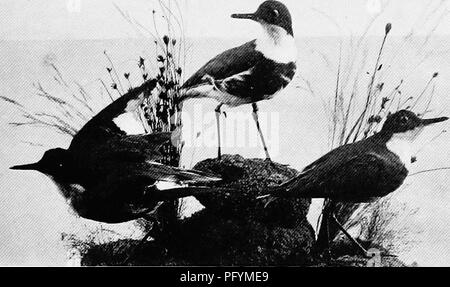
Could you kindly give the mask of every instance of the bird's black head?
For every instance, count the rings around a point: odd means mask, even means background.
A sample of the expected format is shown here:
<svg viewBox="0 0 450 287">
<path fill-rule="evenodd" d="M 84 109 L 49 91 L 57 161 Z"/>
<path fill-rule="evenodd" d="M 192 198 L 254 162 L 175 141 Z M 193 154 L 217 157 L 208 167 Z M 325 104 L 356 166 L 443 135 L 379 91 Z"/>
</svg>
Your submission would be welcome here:
<svg viewBox="0 0 450 287">
<path fill-rule="evenodd" d="M 69 174 L 72 166 L 72 162 L 70 154 L 67 150 L 59 148 L 55 148 L 57 149 L 52 149 L 45 152 L 41 160 L 35 163 L 23 165 L 19 165 L 11 167 L 10 169 L 17 170 L 35 170 L 41 172 L 45 174 L 53 177 L 56 179 L 61 179 L 66 178 Z"/>
<path fill-rule="evenodd" d="M 419 117 L 414 113 L 410 111 L 406 110 L 401 110 L 397 112 L 388 116 L 383 126 L 382 131 L 387 134 L 394 134 L 405 133 L 417 130 L 419 130 L 424 127 L 432 124 L 442 122 L 449 119 L 446 117 L 423 119 Z"/>
<path fill-rule="evenodd" d="M 278 26 L 284 28 L 288 34 L 293 36 L 292 19 L 289 11 L 287 7 L 281 2 L 272 0 L 269 0 L 262 3 L 259 7 L 255 13 L 247 14 L 234 14 L 230 17 L 244 19 L 250 19 L 261 23 Z"/>
</svg>

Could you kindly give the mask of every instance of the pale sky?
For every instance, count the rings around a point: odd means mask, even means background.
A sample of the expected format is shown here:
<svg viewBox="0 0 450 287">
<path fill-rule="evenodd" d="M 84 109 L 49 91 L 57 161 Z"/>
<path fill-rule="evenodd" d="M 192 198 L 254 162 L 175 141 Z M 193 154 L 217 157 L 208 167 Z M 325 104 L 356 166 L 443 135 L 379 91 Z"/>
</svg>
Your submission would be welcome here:
<svg viewBox="0 0 450 287">
<path fill-rule="evenodd" d="M 146 27 L 152 29 L 152 10 L 161 11 L 157 0 L 95 0 L 1 0 L 0 5 L 0 39 L 17 40 L 40 39 L 96 39 L 142 37 L 130 25 L 126 23 L 114 5 L 115 4 Z M 418 34 L 427 34 L 427 31 L 434 30 L 434 35 L 448 35 L 450 31 L 450 0 L 302 0 L 284 0 L 283 2 L 289 7 L 293 17 L 295 34 L 299 36 L 326 36 L 361 35 L 372 18 L 384 8 L 377 21 L 392 22 L 395 28 L 391 33 L 405 36 L 413 26 Z M 187 37 L 246 37 L 256 29 L 256 24 L 248 21 L 241 21 L 230 18 L 230 14 L 238 12 L 254 12 L 262 0 L 241 1 L 237 0 L 177 0 L 183 17 Z M 161 0 L 167 5 L 171 5 L 173 11 L 177 15 L 176 0 Z M 382 34 L 384 29 L 369 29 L 369 35 Z M 427 23 L 417 22 L 416 19 L 428 20 Z"/>
</svg>

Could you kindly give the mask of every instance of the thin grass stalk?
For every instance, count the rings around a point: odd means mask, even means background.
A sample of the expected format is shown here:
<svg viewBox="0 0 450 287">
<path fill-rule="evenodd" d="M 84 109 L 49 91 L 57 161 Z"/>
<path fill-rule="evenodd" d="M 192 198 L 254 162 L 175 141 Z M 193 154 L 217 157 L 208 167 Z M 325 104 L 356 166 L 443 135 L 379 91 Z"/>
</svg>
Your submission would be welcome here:
<svg viewBox="0 0 450 287">
<path fill-rule="evenodd" d="M 350 131 L 345 142 L 348 143 L 349 139 L 351 136 L 354 131 L 355 133 L 353 139 L 355 142 L 359 135 L 360 130 L 366 116 L 367 111 L 372 100 L 373 91 L 373 87 L 379 66 L 382 53 L 388 36 L 391 29 L 391 25 L 392 24 L 388 23 L 385 28 L 385 32 L 381 46 L 379 50 L 376 62 L 369 86 L 365 105 L 363 110 L 359 117 Z M 355 131 L 356 128 L 356 133 Z"/>
<path fill-rule="evenodd" d="M 438 73 L 434 73 L 431 78 L 430 78 L 422 91 L 419 95 L 414 103 L 412 104 L 411 109 L 413 109 L 419 102 L 434 80 L 438 75 Z"/>
<path fill-rule="evenodd" d="M 116 78 L 115 81 L 113 80 L 114 83 L 117 83 L 120 88 L 120 94 L 126 93 L 122 85 L 121 81 L 114 64 L 111 59 L 109 55 L 107 54 L 106 50 L 104 50 L 104 54 L 108 60 L 110 64 L 112 71 L 114 74 Z"/>
<path fill-rule="evenodd" d="M 338 99 L 340 86 L 339 85 L 341 69 L 342 50 L 342 46 L 340 46 L 339 54 L 339 58 L 337 74 L 336 81 L 335 91 L 334 104 L 333 120 L 332 137 L 331 147 L 334 147 L 335 137 L 337 130 L 337 120 L 338 122 L 337 115 Z"/>
</svg>

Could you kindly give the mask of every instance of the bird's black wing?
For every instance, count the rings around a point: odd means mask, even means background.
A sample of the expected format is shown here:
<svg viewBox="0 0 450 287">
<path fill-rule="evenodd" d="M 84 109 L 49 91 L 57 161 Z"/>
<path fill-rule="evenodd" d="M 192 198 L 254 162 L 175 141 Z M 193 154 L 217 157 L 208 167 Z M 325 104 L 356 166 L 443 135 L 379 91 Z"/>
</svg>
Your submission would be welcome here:
<svg viewBox="0 0 450 287">
<path fill-rule="evenodd" d="M 358 152 L 350 155 L 343 153 L 334 153 L 328 154 L 318 160 L 306 168 L 301 174 L 280 186 L 276 188 L 274 195 L 299 197 L 314 198 L 329 198 L 359 201 L 363 201 L 372 197 L 383 196 L 382 192 L 394 190 L 402 183 L 405 176 L 401 175 L 402 180 L 398 182 L 389 180 L 389 171 L 394 171 L 399 173 L 404 173 L 403 169 L 396 170 L 396 166 L 378 154 L 372 153 Z"/>
<path fill-rule="evenodd" d="M 343 146 L 331 151 L 318 159 L 304 168 L 301 173 L 275 189 L 275 193 L 280 195 L 293 196 L 308 197 L 309 193 L 314 189 L 320 190 L 321 187 L 328 175 L 339 169 L 341 165 L 347 162 L 349 159 L 344 157 L 342 152 L 338 152 L 347 148 L 346 146 Z M 319 196 L 320 191 L 316 191 L 317 195 Z"/>
<path fill-rule="evenodd" d="M 207 75 L 211 76 L 215 80 L 219 81 L 238 74 L 247 71 L 256 65 L 260 61 L 263 59 L 263 54 L 255 50 L 256 42 L 257 41 L 253 40 L 242 45 L 231 49 L 224 52 L 209 61 L 194 74 L 183 84 L 182 89 L 188 89 L 203 84 L 205 81 L 204 76 Z"/>
<path fill-rule="evenodd" d="M 147 160 L 156 161 L 160 160 L 164 157 L 161 152 L 161 148 L 164 144 L 168 144 L 171 142 L 172 132 L 159 132 L 161 133 L 156 133 L 141 135 L 135 135 L 123 136 L 111 139 L 104 144 L 97 147 L 92 147 L 91 151 L 97 151 L 97 155 L 96 160 L 113 161 L 136 162 L 143 162 Z M 106 147 L 107 152 L 103 152 Z"/>
<path fill-rule="evenodd" d="M 112 176 L 118 176 L 133 177 L 137 176 L 146 178 L 150 181 L 162 181 L 180 183 L 187 183 L 191 184 L 211 182 L 221 180 L 217 176 L 203 172 L 192 170 L 187 170 L 162 164 L 157 161 L 162 159 L 161 146 L 171 142 L 171 133 L 157 133 L 145 135 L 137 135 L 125 136 L 111 139 L 104 144 L 93 147 L 86 153 L 80 154 L 79 157 L 83 162 L 83 166 L 89 169 L 89 173 L 93 176 L 100 178 Z"/>
<path fill-rule="evenodd" d="M 114 122 L 113 120 L 122 114 L 137 108 L 141 104 L 144 99 L 144 92 L 153 90 L 156 85 L 156 80 L 149 80 L 142 85 L 131 90 L 127 93 L 116 100 L 96 115 L 87 123 L 83 127 L 74 137 L 72 141 L 69 149 L 75 152 L 78 151 L 82 152 L 91 147 L 104 143 L 113 137 L 126 135 L 126 133 L 119 128 Z"/>
</svg>

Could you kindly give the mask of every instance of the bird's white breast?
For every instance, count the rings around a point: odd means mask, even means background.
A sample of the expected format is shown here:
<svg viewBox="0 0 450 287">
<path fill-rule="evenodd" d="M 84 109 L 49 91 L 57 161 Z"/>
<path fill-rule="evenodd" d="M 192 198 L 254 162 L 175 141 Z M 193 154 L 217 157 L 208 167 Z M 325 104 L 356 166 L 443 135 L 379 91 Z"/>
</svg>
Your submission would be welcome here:
<svg viewBox="0 0 450 287">
<path fill-rule="evenodd" d="M 294 37 L 290 35 L 282 28 L 278 26 L 266 24 L 262 24 L 263 28 L 262 34 L 256 41 L 256 50 L 260 52 L 267 58 L 279 63 L 288 64 L 286 63 L 296 62 L 297 58 L 297 49 Z"/>
<path fill-rule="evenodd" d="M 413 144 L 422 130 L 420 127 L 403 133 L 395 133 L 391 138 L 386 144 L 387 148 L 392 152 L 397 155 L 408 170 L 411 165 L 411 160 L 414 154 Z"/>
<path fill-rule="evenodd" d="M 393 138 L 387 142 L 386 145 L 388 149 L 399 157 L 401 161 L 408 170 L 411 164 L 412 152 L 411 147 L 411 143 L 408 141 L 404 139 L 400 138 Z"/>
</svg>

